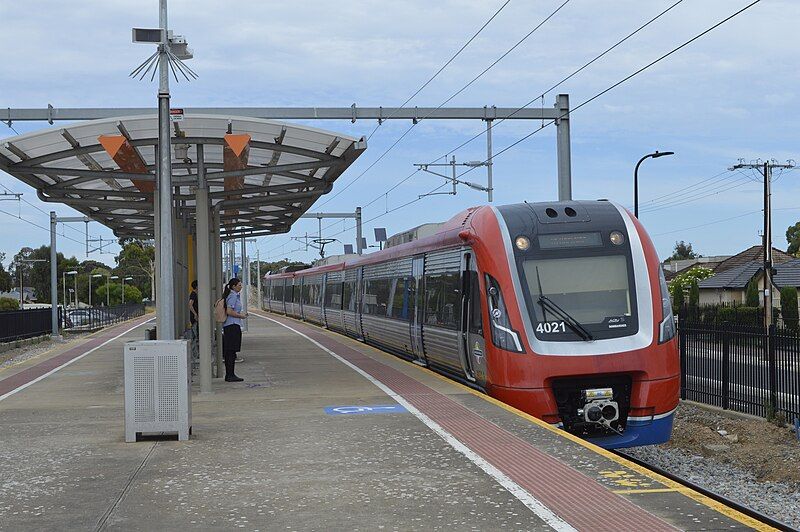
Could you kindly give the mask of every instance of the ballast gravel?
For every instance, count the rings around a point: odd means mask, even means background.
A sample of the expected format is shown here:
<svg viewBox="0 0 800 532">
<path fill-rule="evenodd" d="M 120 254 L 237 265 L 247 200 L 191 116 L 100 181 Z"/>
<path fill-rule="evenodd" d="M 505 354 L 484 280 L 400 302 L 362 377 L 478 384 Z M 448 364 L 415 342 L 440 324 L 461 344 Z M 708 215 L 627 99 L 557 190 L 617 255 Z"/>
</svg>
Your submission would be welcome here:
<svg viewBox="0 0 800 532">
<path fill-rule="evenodd" d="M 672 441 L 663 445 L 622 449 L 623 452 L 780 521 L 800 530 L 800 482 L 796 481 L 800 471 L 800 461 L 795 459 L 800 450 L 800 443 L 788 429 L 781 428 L 762 420 L 731 417 L 728 413 L 719 413 L 682 402 L 678 411 Z"/>
</svg>

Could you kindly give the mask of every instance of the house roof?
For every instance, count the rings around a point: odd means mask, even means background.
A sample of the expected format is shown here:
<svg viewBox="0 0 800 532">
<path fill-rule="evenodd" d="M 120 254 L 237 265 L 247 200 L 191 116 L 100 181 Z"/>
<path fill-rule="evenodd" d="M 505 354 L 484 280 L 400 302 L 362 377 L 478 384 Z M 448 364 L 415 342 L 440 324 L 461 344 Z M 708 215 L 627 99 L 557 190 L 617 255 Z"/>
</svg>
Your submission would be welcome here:
<svg viewBox="0 0 800 532">
<path fill-rule="evenodd" d="M 737 267 L 753 261 L 763 263 L 764 257 L 763 246 L 757 245 L 749 248 L 721 262 L 714 269 L 715 273 L 723 272 Z M 772 255 L 773 265 L 781 264 L 793 260 L 795 257 L 773 247 Z"/>
<path fill-rule="evenodd" d="M 717 273 L 713 276 L 700 282 L 698 286 L 702 289 L 744 289 L 749 281 L 763 270 L 763 263 L 759 261 L 750 261 L 733 268 Z M 773 278 L 774 284 L 779 287 L 800 287 L 800 259 L 794 259 L 774 266 L 776 272 Z"/>
<path fill-rule="evenodd" d="M 750 261 L 718 273 L 707 279 L 703 280 L 698 283 L 699 288 L 704 289 L 716 289 L 733 288 L 740 289 L 745 288 L 747 284 L 762 268 L 762 263 L 757 261 Z"/>
<path fill-rule="evenodd" d="M 774 283 L 779 287 L 784 287 L 788 286 L 795 287 L 800 287 L 800 259 L 795 259 L 779 265 L 775 267 L 776 272 L 773 278 Z"/>
</svg>

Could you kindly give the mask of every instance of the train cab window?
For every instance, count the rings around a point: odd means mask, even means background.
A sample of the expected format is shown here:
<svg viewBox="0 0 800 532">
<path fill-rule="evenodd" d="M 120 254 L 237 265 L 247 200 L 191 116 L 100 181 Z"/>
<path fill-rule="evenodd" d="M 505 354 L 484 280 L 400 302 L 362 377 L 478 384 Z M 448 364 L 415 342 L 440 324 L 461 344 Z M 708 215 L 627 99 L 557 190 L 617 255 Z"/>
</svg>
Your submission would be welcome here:
<svg viewBox="0 0 800 532">
<path fill-rule="evenodd" d="M 459 329 L 461 317 L 461 305 L 460 272 L 449 272 L 444 274 L 425 276 L 425 291 L 426 295 L 424 321 L 425 325 L 454 329 Z"/>
</svg>

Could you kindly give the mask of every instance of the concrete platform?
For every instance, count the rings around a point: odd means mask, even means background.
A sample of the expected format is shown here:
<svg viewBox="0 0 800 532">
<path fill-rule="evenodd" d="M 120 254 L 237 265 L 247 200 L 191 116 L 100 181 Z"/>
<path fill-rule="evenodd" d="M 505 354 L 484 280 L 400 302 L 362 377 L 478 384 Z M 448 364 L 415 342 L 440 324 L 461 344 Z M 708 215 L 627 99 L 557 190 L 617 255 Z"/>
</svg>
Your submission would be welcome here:
<svg viewBox="0 0 800 532">
<path fill-rule="evenodd" d="M 193 396 L 193 436 L 189 442 L 165 441 L 124 442 L 122 342 L 143 337 L 142 320 L 111 328 L 82 344 L 52 352 L 0 373 L 0 530 L 164 530 L 168 529 L 323 530 L 589 530 L 726 530 L 764 527 L 742 515 L 714 503 L 474 391 L 353 340 L 285 318 L 253 316 L 243 342 L 244 362 L 236 366 L 243 383 L 214 382 L 214 394 Z"/>
</svg>

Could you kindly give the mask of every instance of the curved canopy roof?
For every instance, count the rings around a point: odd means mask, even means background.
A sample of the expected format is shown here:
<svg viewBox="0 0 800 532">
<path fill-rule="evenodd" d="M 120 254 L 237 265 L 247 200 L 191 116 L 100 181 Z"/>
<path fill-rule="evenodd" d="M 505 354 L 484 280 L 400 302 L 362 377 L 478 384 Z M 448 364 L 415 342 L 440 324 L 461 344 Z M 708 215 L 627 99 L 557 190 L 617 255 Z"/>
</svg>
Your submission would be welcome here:
<svg viewBox="0 0 800 532">
<path fill-rule="evenodd" d="M 366 148 L 366 141 L 312 128 L 262 119 L 213 115 L 186 115 L 183 119 L 172 123 L 172 180 L 178 216 L 191 223 L 195 213 L 195 193 L 198 181 L 198 146 L 202 145 L 205 172 L 212 206 L 220 210 L 222 237 L 228 237 L 282 233 L 322 195 L 329 191 L 333 183 Z M 155 164 L 157 153 L 158 121 L 155 115 L 93 120 L 0 140 L 0 168 L 36 189 L 41 201 L 65 203 L 110 228 L 120 237 L 152 237 L 154 232 L 153 209 L 153 191 L 156 186 Z"/>
</svg>

